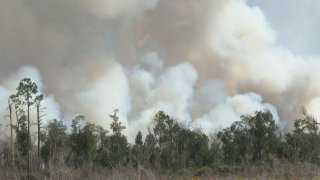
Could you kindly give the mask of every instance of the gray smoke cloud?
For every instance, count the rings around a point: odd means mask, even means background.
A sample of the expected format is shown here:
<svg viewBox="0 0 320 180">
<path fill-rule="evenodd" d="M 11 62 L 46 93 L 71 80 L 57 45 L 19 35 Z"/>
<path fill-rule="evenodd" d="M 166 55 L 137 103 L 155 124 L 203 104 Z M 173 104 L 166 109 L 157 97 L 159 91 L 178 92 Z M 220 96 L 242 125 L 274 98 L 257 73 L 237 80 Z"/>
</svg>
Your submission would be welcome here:
<svg viewBox="0 0 320 180">
<path fill-rule="evenodd" d="M 120 118 L 127 127 L 126 132 L 131 141 L 138 130 L 147 131 L 147 127 L 152 126 L 151 118 L 159 110 L 163 110 L 191 128 L 200 127 L 208 134 L 225 127 L 238 120 L 242 114 L 251 114 L 256 110 L 269 108 L 278 122 L 288 129 L 292 127 L 293 121 L 298 115 L 301 106 L 305 105 L 309 112 L 320 118 L 320 97 L 320 76 L 316 73 L 320 65 L 320 57 L 300 56 L 277 43 L 277 36 L 260 8 L 248 5 L 245 0 L 186 0 L 182 1 L 178 0 L 94 0 L 90 1 L 82 0 L 51 1 L 35 0 L 0 0 L 0 52 L 1 56 L 0 71 L 0 106 L 5 107 L 8 95 L 13 91 L 22 77 L 30 77 L 40 85 L 41 91 L 46 94 L 46 105 L 51 118 L 69 118 L 79 114 L 85 115 L 88 120 L 108 128 L 111 120 L 108 116 L 116 108 L 120 109 Z M 0 113 L 4 114 L 6 109 L 1 109 Z"/>
</svg>

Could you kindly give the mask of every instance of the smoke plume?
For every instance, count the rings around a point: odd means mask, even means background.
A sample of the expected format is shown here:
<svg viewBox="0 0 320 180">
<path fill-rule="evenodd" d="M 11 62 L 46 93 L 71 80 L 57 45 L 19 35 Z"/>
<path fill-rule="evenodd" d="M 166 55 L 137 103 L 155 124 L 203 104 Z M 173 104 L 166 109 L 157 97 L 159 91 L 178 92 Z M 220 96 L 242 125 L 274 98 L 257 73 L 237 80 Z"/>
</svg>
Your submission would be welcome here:
<svg viewBox="0 0 320 180">
<path fill-rule="evenodd" d="M 68 119 L 79 114 L 85 115 L 89 121 L 108 128 L 111 120 L 108 116 L 115 108 L 120 109 L 120 118 L 127 127 L 125 134 L 132 138 L 139 129 L 147 133 L 147 127 L 152 126 L 151 118 L 157 111 L 162 110 L 176 118 L 180 122 L 193 127 L 200 127 L 208 134 L 225 127 L 238 120 L 242 114 L 251 114 L 256 110 L 269 108 L 278 122 L 288 129 L 292 128 L 293 120 L 298 117 L 301 106 L 305 106 L 309 112 L 320 118 L 320 76 L 318 72 L 320 65 L 320 57 L 300 56 L 277 43 L 277 36 L 260 8 L 249 6 L 245 0 L 183 0 L 94 0 L 90 1 L 84 0 L 49 1 L 37 0 L 0 0 L 0 78 L 0 114 L 4 115 L 8 96 L 13 93 L 20 80 L 25 77 L 30 77 L 40 86 L 40 90 L 46 95 L 45 103 L 48 113 L 47 119 L 57 118 Z"/>
</svg>

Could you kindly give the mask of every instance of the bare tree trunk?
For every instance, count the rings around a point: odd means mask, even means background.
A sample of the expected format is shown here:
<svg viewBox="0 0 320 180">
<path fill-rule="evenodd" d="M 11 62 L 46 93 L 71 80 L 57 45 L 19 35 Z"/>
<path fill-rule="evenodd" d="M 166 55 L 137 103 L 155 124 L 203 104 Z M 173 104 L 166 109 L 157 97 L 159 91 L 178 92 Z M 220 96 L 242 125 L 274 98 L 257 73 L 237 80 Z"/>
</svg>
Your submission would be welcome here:
<svg viewBox="0 0 320 180">
<path fill-rule="evenodd" d="M 15 109 L 16 123 L 17 127 L 15 128 L 19 129 L 19 125 L 18 120 L 19 120 L 18 111 L 18 107 L 19 106 L 15 105 Z"/>
<path fill-rule="evenodd" d="M 28 131 L 28 153 L 27 157 L 28 163 L 28 180 L 30 180 L 31 176 L 30 178 L 30 158 L 31 144 L 30 129 L 30 106 L 29 97 L 27 97 L 28 101 L 27 102 L 27 115 Z"/>
<path fill-rule="evenodd" d="M 38 133 L 38 145 L 37 143 L 38 147 L 38 153 L 37 151 L 38 155 L 38 159 L 40 159 L 40 133 L 41 135 L 40 129 L 41 131 L 40 126 L 41 126 L 40 119 L 40 104 L 37 104 L 37 119 Z"/>
<path fill-rule="evenodd" d="M 142 179 L 141 178 L 141 167 L 139 163 L 138 165 L 138 180 Z"/>
<path fill-rule="evenodd" d="M 43 99 L 43 95 L 42 94 L 38 96 L 35 99 L 36 108 L 37 112 L 37 121 L 38 137 L 37 150 L 38 160 L 40 160 L 40 155 L 41 139 L 41 124 L 42 126 L 41 119 L 42 117 L 46 115 L 42 115 L 40 114 L 41 112 L 41 103 Z M 40 161 L 39 162 L 40 164 Z"/>
<path fill-rule="evenodd" d="M 12 115 L 12 104 L 9 99 L 8 104 L 9 111 L 10 127 L 11 138 L 12 154 L 12 165 L 14 165 L 14 150 L 13 135 L 13 130 Z"/>
</svg>

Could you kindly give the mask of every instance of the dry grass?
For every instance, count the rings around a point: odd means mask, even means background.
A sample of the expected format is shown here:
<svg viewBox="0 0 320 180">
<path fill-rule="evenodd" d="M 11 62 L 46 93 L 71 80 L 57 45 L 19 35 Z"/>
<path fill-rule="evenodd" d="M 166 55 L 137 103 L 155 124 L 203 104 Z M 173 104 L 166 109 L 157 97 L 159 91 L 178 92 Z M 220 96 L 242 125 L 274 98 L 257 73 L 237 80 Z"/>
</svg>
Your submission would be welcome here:
<svg viewBox="0 0 320 180">
<path fill-rule="evenodd" d="M 78 168 L 77 169 L 71 168 L 63 164 L 52 166 L 46 170 L 39 168 L 32 168 L 32 179 L 51 180 L 87 180 L 85 179 L 103 180 L 107 179 L 114 180 L 165 180 L 169 179 L 184 180 L 209 180 L 213 179 L 217 180 L 222 179 L 258 179 L 256 180 L 265 179 L 284 179 L 297 180 L 304 179 L 308 180 L 313 179 L 320 179 L 320 170 L 319 166 L 307 163 L 299 163 L 293 164 L 285 162 L 276 161 L 270 165 L 251 166 L 241 167 L 221 166 L 217 166 L 213 168 L 205 167 L 197 169 L 184 169 L 173 172 L 157 172 L 141 167 L 139 169 L 131 167 L 122 167 L 111 170 L 103 167 L 94 167 L 90 165 L 86 167 Z M 10 167 L 0 167 L 0 179 L 7 180 L 26 179 L 26 171 Z"/>
</svg>

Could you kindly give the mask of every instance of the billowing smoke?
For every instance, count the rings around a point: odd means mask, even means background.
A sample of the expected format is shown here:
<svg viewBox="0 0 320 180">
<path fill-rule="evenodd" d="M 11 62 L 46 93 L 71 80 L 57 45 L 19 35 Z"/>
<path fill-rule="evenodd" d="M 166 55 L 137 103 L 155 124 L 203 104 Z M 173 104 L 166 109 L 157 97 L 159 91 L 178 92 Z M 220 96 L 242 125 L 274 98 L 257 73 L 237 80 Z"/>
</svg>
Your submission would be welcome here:
<svg viewBox="0 0 320 180">
<path fill-rule="evenodd" d="M 64 1 L 22 0 L 7 1 L 0 0 L 0 75 L 1 79 L 0 88 L 0 113 L 4 114 L 8 95 L 14 91 L 19 81 L 24 77 L 30 77 L 40 86 L 41 92 L 46 93 L 47 118 L 68 118 L 80 114 L 85 115 L 88 120 L 108 128 L 111 120 L 108 116 L 116 108 L 120 109 L 120 117 L 127 127 L 126 134 L 133 138 L 138 129 L 147 132 L 147 127 L 152 126 L 151 118 L 157 111 L 162 110 L 176 118 L 180 122 L 193 127 L 201 127 L 207 134 L 223 128 L 238 120 L 242 114 L 251 114 L 256 110 L 269 108 L 277 121 L 290 129 L 302 106 L 306 106 L 309 112 L 320 118 L 320 76 L 317 72 L 320 66 L 320 58 L 300 56 L 277 44 L 277 37 L 263 13 L 258 7 L 250 7 L 245 0 L 183 0 L 134 0 L 130 1 L 120 0 L 68 0 Z"/>
</svg>

